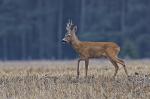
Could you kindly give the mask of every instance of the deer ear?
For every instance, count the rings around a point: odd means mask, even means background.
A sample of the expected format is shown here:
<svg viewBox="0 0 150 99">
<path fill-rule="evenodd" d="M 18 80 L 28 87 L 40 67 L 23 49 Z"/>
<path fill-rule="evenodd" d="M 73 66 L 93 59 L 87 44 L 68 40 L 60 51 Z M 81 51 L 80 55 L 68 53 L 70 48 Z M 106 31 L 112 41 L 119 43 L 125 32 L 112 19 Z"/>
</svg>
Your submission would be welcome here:
<svg viewBox="0 0 150 99">
<path fill-rule="evenodd" d="M 74 26 L 73 30 L 76 32 L 77 30 L 77 26 Z"/>
</svg>

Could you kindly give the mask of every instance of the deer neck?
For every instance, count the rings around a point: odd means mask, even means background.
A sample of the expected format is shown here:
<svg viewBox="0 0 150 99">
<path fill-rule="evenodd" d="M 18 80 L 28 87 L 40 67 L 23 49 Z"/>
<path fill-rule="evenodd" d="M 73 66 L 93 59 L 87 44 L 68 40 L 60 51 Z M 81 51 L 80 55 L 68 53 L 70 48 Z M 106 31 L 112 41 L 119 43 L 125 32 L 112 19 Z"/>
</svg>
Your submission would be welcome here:
<svg viewBox="0 0 150 99">
<path fill-rule="evenodd" d="M 75 50 L 78 49 L 80 42 L 80 41 L 76 35 L 75 34 L 74 32 L 71 44 L 72 46 Z"/>
</svg>

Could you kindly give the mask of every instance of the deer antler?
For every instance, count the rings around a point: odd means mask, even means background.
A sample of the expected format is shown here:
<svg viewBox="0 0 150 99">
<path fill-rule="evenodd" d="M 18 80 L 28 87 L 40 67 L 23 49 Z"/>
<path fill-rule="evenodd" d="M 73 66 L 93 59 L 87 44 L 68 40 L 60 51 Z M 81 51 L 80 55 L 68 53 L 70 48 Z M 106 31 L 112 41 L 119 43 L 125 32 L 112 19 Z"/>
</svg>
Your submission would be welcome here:
<svg viewBox="0 0 150 99">
<path fill-rule="evenodd" d="M 66 29 L 67 31 L 70 30 L 70 29 L 73 24 L 72 25 L 72 20 L 69 19 L 68 21 L 69 21 L 67 24 Z"/>
<path fill-rule="evenodd" d="M 72 23 L 72 20 L 70 20 L 70 25 L 74 25 Z"/>
</svg>

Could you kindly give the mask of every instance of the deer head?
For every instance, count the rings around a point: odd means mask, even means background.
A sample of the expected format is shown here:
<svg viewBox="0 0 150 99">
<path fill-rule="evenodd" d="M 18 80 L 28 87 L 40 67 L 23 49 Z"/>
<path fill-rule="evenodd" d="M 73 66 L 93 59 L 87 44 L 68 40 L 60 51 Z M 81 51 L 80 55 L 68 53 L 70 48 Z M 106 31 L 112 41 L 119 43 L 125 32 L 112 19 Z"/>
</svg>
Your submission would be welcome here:
<svg viewBox="0 0 150 99">
<path fill-rule="evenodd" d="M 67 33 L 66 33 L 64 38 L 61 40 L 64 42 L 71 43 L 72 42 L 75 35 L 75 33 L 77 30 L 77 26 L 74 25 L 70 19 L 69 22 L 68 22 L 66 27 Z"/>
</svg>

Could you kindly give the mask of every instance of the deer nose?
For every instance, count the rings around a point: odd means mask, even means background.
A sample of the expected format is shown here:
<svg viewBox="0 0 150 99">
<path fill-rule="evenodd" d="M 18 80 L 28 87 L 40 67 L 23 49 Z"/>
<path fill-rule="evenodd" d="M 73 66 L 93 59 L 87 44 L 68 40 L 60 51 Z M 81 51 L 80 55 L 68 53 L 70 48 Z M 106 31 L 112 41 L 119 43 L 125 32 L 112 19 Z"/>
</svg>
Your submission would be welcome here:
<svg viewBox="0 0 150 99">
<path fill-rule="evenodd" d="M 62 42 L 66 42 L 66 39 L 64 38 L 63 37 Z"/>
</svg>

